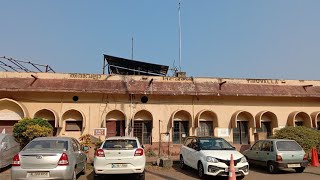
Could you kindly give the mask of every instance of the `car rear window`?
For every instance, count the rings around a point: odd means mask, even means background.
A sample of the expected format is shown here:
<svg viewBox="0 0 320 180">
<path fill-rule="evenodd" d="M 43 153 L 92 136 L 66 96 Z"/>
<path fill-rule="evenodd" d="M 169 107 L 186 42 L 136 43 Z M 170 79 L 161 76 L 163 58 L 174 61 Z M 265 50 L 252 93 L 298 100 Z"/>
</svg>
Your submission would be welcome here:
<svg viewBox="0 0 320 180">
<path fill-rule="evenodd" d="M 39 150 L 68 150 L 68 142 L 63 140 L 36 140 L 32 141 L 23 149 L 27 151 L 32 150 L 36 151 Z"/>
<path fill-rule="evenodd" d="M 301 151 L 302 149 L 297 142 L 293 141 L 277 141 L 276 144 L 278 151 Z"/>
<path fill-rule="evenodd" d="M 102 148 L 105 149 L 132 149 L 137 148 L 137 142 L 136 140 L 120 139 L 118 140 L 106 140 Z"/>
</svg>

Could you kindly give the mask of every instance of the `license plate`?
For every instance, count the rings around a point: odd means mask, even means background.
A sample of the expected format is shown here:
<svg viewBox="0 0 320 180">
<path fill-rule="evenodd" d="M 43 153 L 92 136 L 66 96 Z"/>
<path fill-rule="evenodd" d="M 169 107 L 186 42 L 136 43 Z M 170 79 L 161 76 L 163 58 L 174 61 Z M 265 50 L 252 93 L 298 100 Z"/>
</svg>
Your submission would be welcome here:
<svg viewBox="0 0 320 180">
<path fill-rule="evenodd" d="M 300 164 L 288 164 L 288 168 L 291 168 L 300 167 Z"/>
<path fill-rule="evenodd" d="M 28 172 L 27 175 L 27 177 L 49 177 L 49 172 Z"/>
<path fill-rule="evenodd" d="M 225 168 L 225 172 L 229 172 L 229 168 Z M 235 168 L 235 172 L 238 172 L 240 170 L 237 168 Z"/>
<path fill-rule="evenodd" d="M 123 168 L 127 167 L 127 164 L 112 164 L 112 168 Z"/>
</svg>

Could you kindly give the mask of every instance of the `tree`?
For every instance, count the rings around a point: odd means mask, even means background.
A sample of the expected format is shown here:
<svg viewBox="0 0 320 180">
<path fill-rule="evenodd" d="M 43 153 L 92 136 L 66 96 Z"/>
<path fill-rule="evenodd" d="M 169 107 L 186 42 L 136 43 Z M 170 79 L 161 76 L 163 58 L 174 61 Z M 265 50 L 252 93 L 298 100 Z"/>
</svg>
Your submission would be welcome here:
<svg viewBox="0 0 320 180">
<path fill-rule="evenodd" d="M 18 123 L 14 124 L 13 129 L 13 134 L 17 141 L 20 143 L 21 147 L 22 148 L 32 140 L 38 137 L 44 137 L 48 136 L 53 132 L 53 128 L 49 122 L 41 118 L 32 118 L 34 119 L 28 118 L 22 118 Z"/>
</svg>

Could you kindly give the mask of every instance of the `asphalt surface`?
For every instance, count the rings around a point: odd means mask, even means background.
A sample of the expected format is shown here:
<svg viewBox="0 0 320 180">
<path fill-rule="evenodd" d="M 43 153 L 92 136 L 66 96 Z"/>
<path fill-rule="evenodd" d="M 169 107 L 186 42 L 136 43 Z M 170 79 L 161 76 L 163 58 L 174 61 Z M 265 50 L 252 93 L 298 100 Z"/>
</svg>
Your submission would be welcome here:
<svg viewBox="0 0 320 180">
<path fill-rule="evenodd" d="M 306 168 L 305 172 L 301 173 L 295 173 L 295 171 L 291 170 L 280 171 L 278 174 L 268 174 L 264 168 L 255 167 L 251 167 L 248 176 L 243 179 L 248 180 L 271 180 L 269 179 L 276 180 L 320 180 L 320 167 L 312 167 L 310 166 Z M 179 165 L 175 165 L 171 168 L 163 168 L 155 166 L 146 166 L 146 180 L 198 180 L 197 173 L 196 171 L 189 168 L 186 170 L 182 170 L 177 166 Z M 7 180 L 11 179 L 11 174 L 10 167 L 0 170 L 0 180 Z M 93 180 L 92 166 L 89 166 L 85 175 L 79 175 L 77 180 Z M 135 176 L 129 175 L 112 175 L 114 176 L 108 176 L 107 180 L 108 179 L 126 179 L 130 180 L 136 179 Z M 218 178 L 216 177 L 213 179 L 222 180 L 227 180 L 227 177 L 222 177 Z M 212 177 L 208 177 L 204 179 L 212 179 Z"/>
</svg>

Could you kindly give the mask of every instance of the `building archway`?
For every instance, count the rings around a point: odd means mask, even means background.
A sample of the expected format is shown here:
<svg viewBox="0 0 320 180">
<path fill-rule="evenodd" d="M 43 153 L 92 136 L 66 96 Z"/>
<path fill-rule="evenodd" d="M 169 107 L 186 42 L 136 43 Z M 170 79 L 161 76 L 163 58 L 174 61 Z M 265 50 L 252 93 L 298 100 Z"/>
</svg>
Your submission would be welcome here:
<svg viewBox="0 0 320 180">
<path fill-rule="evenodd" d="M 251 137 L 253 133 L 255 127 L 255 123 L 254 118 L 252 114 L 246 111 L 239 110 L 232 115 L 231 120 L 231 128 L 233 128 L 233 143 L 236 144 L 250 144 L 251 141 L 253 141 L 253 137 Z"/>
<path fill-rule="evenodd" d="M 268 111 L 261 111 L 255 116 L 257 132 L 262 132 L 266 133 L 267 137 L 270 137 L 272 134 L 273 136 L 273 130 L 276 128 L 278 128 L 278 119 L 276 115 L 272 112 Z"/>
<path fill-rule="evenodd" d="M 56 112 L 50 109 L 42 109 L 38 111 L 37 111 L 34 116 L 34 118 L 41 118 L 48 121 L 52 126 L 53 128 L 52 136 L 56 136 L 57 134 L 57 129 L 59 126 L 59 121 L 58 116 Z"/>
<path fill-rule="evenodd" d="M 316 111 L 318 112 L 313 112 L 311 115 L 313 126 L 315 129 L 320 130 L 320 115 L 319 117 L 320 111 Z"/>
<path fill-rule="evenodd" d="M 170 128 L 172 128 L 172 142 L 175 144 L 182 144 L 187 136 L 189 136 L 189 135 L 191 131 L 193 119 L 191 115 L 192 114 L 185 110 L 177 110 L 172 114 L 170 122 Z"/>
<path fill-rule="evenodd" d="M 125 136 L 126 118 L 125 114 L 122 111 L 118 110 L 113 110 L 109 112 L 108 112 L 106 116 L 106 120 L 104 121 L 103 126 L 107 128 L 107 137 L 118 136 Z"/>
<path fill-rule="evenodd" d="M 23 118 L 29 116 L 26 114 L 28 114 L 24 107 L 18 102 L 14 100 L 6 98 L 2 98 L 4 99 L 0 99 L 0 133 L 7 133 L 11 134 L 13 131 L 13 125 Z"/>
<path fill-rule="evenodd" d="M 304 112 L 300 111 L 295 111 L 291 113 L 290 113 L 288 117 L 287 124 L 289 126 L 303 126 L 311 128 L 312 126 L 312 121 L 310 115 Z"/>
<path fill-rule="evenodd" d="M 76 136 L 80 136 L 82 133 L 85 127 L 86 121 L 85 122 L 85 117 L 81 111 L 73 109 L 70 109 L 63 113 L 62 117 L 62 121 L 63 121 L 65 126 L 64 127 L 65 132 L 67 132 L 75 135 Z"/>
<path fill-rule="evenodd" d="M 139 141 L 143 144 L 152 144 L 152 138 L 153 120 L 153 116 L 150 111 L 144 110 L 139 110 L 133 117 L 133 134 L 134 136 L 139 138 Z"/>
<path fill-rule="evenodd" d="M 217 126 L 218 128 L 218 121 L 216 113 L 210 110 L 202 110 L 196 115 L 195 122 L 195 128 L 197 128 L 197 135 L 200 136 L 214 136 L 214 131 Z"/>
</svg>

